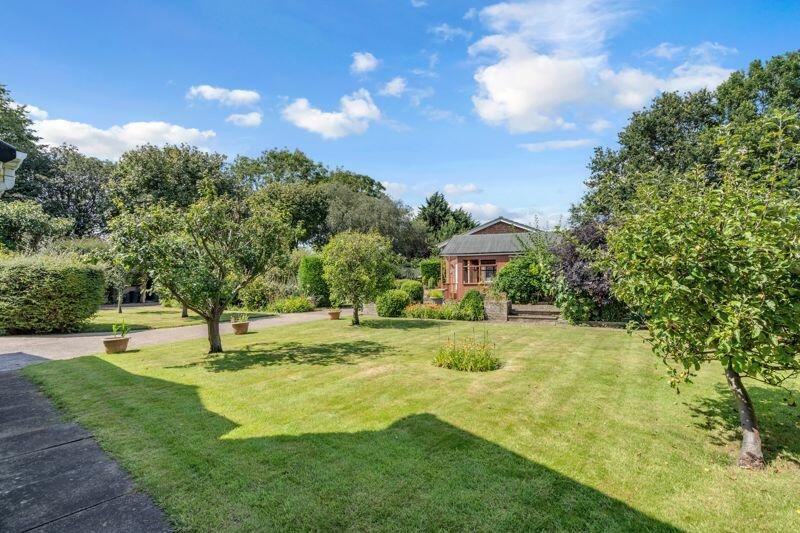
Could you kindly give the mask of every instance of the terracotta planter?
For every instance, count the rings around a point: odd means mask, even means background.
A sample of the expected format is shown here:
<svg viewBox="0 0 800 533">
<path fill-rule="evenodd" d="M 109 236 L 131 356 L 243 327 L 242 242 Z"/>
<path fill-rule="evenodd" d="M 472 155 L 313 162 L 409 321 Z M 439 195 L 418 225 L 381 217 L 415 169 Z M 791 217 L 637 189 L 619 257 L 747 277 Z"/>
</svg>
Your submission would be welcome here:
<svg viewBox="0 0 800 533">
<path fill-rule="evenodd" d="M 231 324 L 235 334 L 240 335 L 247 334 L 249 326 L 249 321 L 246 322 L 232 322 Z"/>
<path fill-rule="evenodd" d="M 330 320 L 339 320 L 341 312 L 340 310 L 329 310 L 328 313 Z"/>
<path fill-rule="evenodd" d="M 104 344 L 106 353 L 110 354 L 117 353 L 121 353 L 126 351 L 130 338 L 128 337 L 109 337 L 102 340 Z"/>
</svg>

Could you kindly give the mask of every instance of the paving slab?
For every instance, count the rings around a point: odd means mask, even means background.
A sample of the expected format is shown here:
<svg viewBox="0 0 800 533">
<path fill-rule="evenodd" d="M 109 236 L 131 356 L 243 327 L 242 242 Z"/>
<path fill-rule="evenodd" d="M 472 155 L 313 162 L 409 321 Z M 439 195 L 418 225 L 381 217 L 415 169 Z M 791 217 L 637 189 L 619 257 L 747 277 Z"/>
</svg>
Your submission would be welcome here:
<svg viewBox="0 0 800 533">
<path fill-rule="evenodd" d="M 169 531 L 168 525 L 163 514 L 145 494 L 136 491 L 130 476 L 109 456 L 104 452 L 87 431 L 77 424 L 61 420 L 58 411 L 33 385 L 16 371 L 0 373 L 0 390 L 4 390 L 4 397 L 16 396 L 14 404 L 0 408 L 0 532 L 45 531 Z"/>
</svg>

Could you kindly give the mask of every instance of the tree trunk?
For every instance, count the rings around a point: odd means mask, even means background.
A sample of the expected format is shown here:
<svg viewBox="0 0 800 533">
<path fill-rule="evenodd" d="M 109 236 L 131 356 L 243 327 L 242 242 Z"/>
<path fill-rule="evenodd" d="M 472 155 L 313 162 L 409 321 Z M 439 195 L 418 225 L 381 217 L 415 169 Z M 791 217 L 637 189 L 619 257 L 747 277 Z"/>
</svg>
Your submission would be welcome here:
<svg viewBox="0 0 800 533">
<path fill-rule="evenodd" d="M 222 348 L 219 323 L 221 312 L 214 311 L 212 311 L 211 317 L 207 319 L 208 335 L 209 344 L 210 348 L 208 353 L 222 353 Z"/>
<path fill-rule="evenodd" d="M 765 465 L 762 451 L 760 433 L 756 416 L 752 402 L 742 382 L 739 374 L 729 366 L 725 371 L 728 383 L 737 405 L 743 434 L 742 443 L 738 464 L 741 468 L 756 469 L 763 469 Z"/>
<path fill-rule="evenodd" d="M 182 309 L 181 318 L 187 318 L 188 316 L 188 306 L 187 308 L 186 304 L 182 304 Z"/>
<path fill-rule="evenodd" d="M 146 304 L 147 288 L 148 276 L 146 275 L 142 278 L 141 282 L 140 291 L 140 303 L 144 304 L 145 302 Z"/>
<path fill-rule="evenodd" d="M 360 325 L 359 314 L 359 303 L 357 302 L 353 302 L 353 313 L 352 317 L 351 324 L 356 326 Z"/>
<path fill-rule="evenodd" d="M 117 292 L 117 312 L 121 314 L 122 313 L 122 309 L 123 293 L 124 289 L 118 287 Z"/>
</svg>

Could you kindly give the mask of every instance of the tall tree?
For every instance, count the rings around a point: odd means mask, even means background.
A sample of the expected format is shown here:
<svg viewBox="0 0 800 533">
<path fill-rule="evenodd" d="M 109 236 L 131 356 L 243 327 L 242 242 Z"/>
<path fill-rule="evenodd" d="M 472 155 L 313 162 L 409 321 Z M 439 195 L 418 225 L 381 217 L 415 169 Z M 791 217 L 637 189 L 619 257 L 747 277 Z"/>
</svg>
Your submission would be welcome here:
<svg viewBox="0 0 800 533">
<path fill-rule="evenodd" d="M 323 164 L 314 161 L 303 152 L 297 149 L 291 152 L 288 148 L 278 149 L 264 150 L 258 157 L 238 156 L 234 161 L 231 168 L 234 175 L 254 189 L 258 189 L 269 183 L 321 183 L 329 173 Z"/>
<path fill-rule="evenodd" d="M 461 208 L 452 209 L 442 193 L 434 192 L 419 209 L 417 217 L 426 227 L 429 237 L 434 244 L 447 240 L 454 235 L 462 233 L 479 225 L 470 214 Z"/>
<path fill-rule="evenodd" d="M 257 200 L 273 206 L 285 214 L 292 226 L 298 229 L 298 242 L 303 243 L 320 244 L 326 241 L 326 219 L 328 215 L 328 198 L 325 189 L 318 185 L 301 182 L 282 182 L 277 181 L 265 183 L 253 194 Z"/>
<path fill-rule="evenodd" d="M 82 237 L 97 235 L 105 232 L 111 206 L 108 194 L 108 186 L 115 170 L 115 165 L 111 162 L 83 155 L 73 146 L 62 146 L 44 149 L 42 153 L 47 160 L 47 170 L 37 176 L 39 184 L 36 200 L 41 204 L 44 211 L 52 216 L 71 218 L 74 222 L 71 232 L 71 236 Z"/>
<path fill-rule="evenodd" d="M 0 84 L 0 138 L 28 155 L 16 173 L 16 185 L 0 197 L 0 201 L 10 201 L 35 198 L 38 194 L 39 186 L 36 174 L 41 172 L 46 166 L 46 161 L 41 155 L 38 144 L 39 139 L 33 129 L 33 123 L 27 114 L 25 108 L 14 101 L 5 85 Z"/>
<path fill-rule="evenodd" d="M 251 198 L 244 200 L 228 197 L 209 196 L 200 199 L 184 210 L 162 203 L 121 215 L 111 222 L 113 246 L 123 254 L 123 260 L 132 268 L 139 267 L 144 256 L 151 275 L 160 286 L 166 287 L 176 299 L 205 319 L 208 329 L 209 353 L 222 352 L 219 328 L 220 317 L 230 304 L 236 300 L 238 293 L 257 277 L 269 269 L 284 264 L 296 235 L 284 217 L 269 206 Z"/>
<path fill-rule="evenodd" d="M 754 405 L 741 378 L 748 378 L 777 386 L 800 374 L 800 308 L 797 304 L 800 288 L 800 203 L 779 188 L 739 173 L 725 173 L 721 186 L 707 186 L 703 175 L 696 172 L 679 179 L 665 192 L 650 185 L 639 190 L 630 210 L 620 217 L 620 224 L 609 233 L 609 259 L 614 278 L 614 293 L 622 300 L 640 310 L 648 325 L 648 339 L 656 354 L 668 365 L 672 386 L 689 381 L 704 363 L 720 362 L 739 412 L 743 437 L 739 465 L 748 468 L 762 468 L 764 464 L 759 427 Z"/>
<path fill-rule="evenodd" d="M 62 237 L 69 233 L 73 222 L 69 219 L 52 217 L 45 213 L 40 205 L 33 201 L 14 201 L 12 202 L 0 202 L 0 245 L 10 250 L 28 252 L 38 251 L 47 240 Z"/>
</svg>

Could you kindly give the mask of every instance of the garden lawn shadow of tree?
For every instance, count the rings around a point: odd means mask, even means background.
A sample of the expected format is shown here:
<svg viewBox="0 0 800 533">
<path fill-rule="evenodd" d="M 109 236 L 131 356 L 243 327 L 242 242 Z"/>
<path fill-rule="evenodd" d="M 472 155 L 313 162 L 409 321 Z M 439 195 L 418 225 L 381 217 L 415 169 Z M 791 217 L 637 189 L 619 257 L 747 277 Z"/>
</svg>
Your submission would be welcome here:
<svg viewBox="0 0 800 533">
<path fill-rule="evenodd" d="M 122 401 L 92 403 L 91 413 L 77 413 L 85 424 L 102 433 L 104 446 L 114 451 L 181 529 L 294 530 L 486 530 L 675 531 L 679 530 L 581 483 L 446 422 L 427 412 L 402 417 L 382 429 L 236 438 L 237 423 L 205 408 L 195 386 L 135 375 L 93 356 L 70 362 L 84 367 L 80 374 L 102 380 L 105 393 Z M 126 410 L 134 397 L 138 406 L 133 412 Z M 176 427 L 182 428 L 180 438 L 175 438 Z"/>
<path fill-rule="evenodd" d="M 789 407 L 784 401 L 786 394 L 782 389 L 749 385 L 747 389 L 757 410 L 764 455 L 768 464 L 779 458 L 800 465 L 800 413 L 797 408 Z M 690 409 L 695 420 L 695 426 L 707 431 L 711 442 L 718 446 L 738 445 L 741 440 L 741 426 L 738 411 L 729 389 L 722 385 L 716 385 L 713 396 L 704 396 L 686 404 Z M 794 425 L 783 422 L 791 419 L 795 420 Z"/>
<path fill-rule="evenodd" d="M 358 359 L 365 357 L 390 354 L 393 349 L 385 344 L 367 340 L 355 340 L 353 341 L 328 343 L 308 344 L 297 342 L 260 342 L 249 344 L 241 348 L 208 355 L 202 360 L 182 366 L 202 366 L 213 372 L 222 372 L 242 370 L 256 366 L 269 366 L 283 364 L 302 364 L 326 366 L 336 364 L 352 364 Z"/>
</svg>

